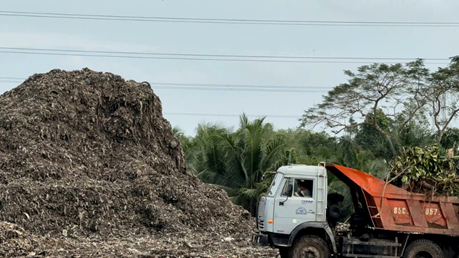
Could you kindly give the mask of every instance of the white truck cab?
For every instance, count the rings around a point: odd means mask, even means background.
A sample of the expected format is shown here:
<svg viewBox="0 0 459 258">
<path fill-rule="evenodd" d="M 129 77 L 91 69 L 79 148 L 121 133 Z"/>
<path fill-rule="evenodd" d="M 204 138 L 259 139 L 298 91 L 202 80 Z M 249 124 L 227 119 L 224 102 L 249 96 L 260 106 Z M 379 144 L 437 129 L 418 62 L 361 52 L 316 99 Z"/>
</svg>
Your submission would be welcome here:
<svg viewBox="0 0 459 258">
<path fill-rule="evenodd" d="M 265 197 L 262 196 L 258 211 L 258 221 L 259 229 L 282 234 L 289 234 L 300 224 L 307 222 L 327 221 L 324 212 L 327 202 L 326 198 L 327 188 L 327 172 L 325 168 L 320 166 L 294 165 L 289 166 L 284 166 L 279 169 Z M 301 196 L 299 186 L 301 184 L 305 185 L 310 192 L 310 196 Z"/>
<path fill-rule="evenodd" d="M 261 245 L 265 245 L 269 244 L 280 249 L 281 253 L 281 257 L 289 257 L 286 253 L 291 245 L 298 232 L 306 229 L 315 232 L 315 234 L 323 235 L 324 238 L 333 239 L 333 234 L 328 224 L 326 215 L 328 182 L 327 179 L 327 171 L 325 167 L 319 164 L 318 166 L 308 165 L 289 165 L 280 167 L 267 191 L 265 196 L 261 197 L 259 201 L 257 220 L 258 229 L 261 233 L 254 233 L 253 242 Z M 300 186 L 307 188 L 301 192 Z"/>
</svg>

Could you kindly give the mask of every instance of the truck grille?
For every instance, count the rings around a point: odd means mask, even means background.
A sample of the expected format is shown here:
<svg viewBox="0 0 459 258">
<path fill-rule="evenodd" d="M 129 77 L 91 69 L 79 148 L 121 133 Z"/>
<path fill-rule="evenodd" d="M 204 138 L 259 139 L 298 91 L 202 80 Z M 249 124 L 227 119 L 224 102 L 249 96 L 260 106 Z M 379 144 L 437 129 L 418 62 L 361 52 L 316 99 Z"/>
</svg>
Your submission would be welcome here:
<svg viewBox="0 0 459 258">
<path fill-rule="evenodd" d="M 263 230 L 264 228 L 264 221 L 262 216 L 258 216 L 258 228 L 259 230 Z"/>
<path fill-rule="evenodd" d="M 261 198 L 260 196 L 258 211 L 257 218 L 258 224 L 258 228 L 259 230 L 263 230 L 265 225 L 265 211 L 266 199 L 263 195 Z"/>
</svg>

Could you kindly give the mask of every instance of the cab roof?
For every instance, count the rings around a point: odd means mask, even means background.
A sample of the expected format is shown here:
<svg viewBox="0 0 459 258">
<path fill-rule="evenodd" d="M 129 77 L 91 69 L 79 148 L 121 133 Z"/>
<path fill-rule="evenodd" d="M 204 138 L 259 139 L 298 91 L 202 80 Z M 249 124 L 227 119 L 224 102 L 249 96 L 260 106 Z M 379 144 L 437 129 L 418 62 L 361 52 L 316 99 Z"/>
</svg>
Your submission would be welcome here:
<svg viewBox="0 0 459 258">
<path fill-rule="evenodd" d="M 286 176 L 318 176 L 327 177 L 327 173 L 326 169 L 322 166 L 318 165 L 317 166 L 313 165 L 295 164 L 291 164 L 293 165 L 287 165 L 280 167 L 277 171 L 284 174 Z"/>
</svg>

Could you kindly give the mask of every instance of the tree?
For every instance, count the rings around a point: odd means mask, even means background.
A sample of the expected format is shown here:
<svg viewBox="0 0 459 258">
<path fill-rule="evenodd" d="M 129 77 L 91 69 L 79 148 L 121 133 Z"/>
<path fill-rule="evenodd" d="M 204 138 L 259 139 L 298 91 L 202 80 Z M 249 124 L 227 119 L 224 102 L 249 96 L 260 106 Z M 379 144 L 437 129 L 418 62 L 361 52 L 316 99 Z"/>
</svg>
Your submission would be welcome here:
<svg viewBox="0 0 459 258">
<path fill-rule="evenodd" d="M 437 142 L 441 142 L 443 135 L 452 121 L 458 116 L 459 110 L 459 106 L 458 102 L 459 96 L 459 56 L 456 56 L 451 59 L 449 66 L 445 68 L 439 68 L 436 72 L 432 73 L 430 80 L 431 82 L 431 87 L 426 92 L 426 96 L 431 104 L 431 112 L 437 132 Z"/>
<path fill-rule="evenodd" d="M 381 158 L 389 160 L 393 157 L 393 152 L 392 152 L 390 143 L 387 136 L 382 133 L 378 130 L 369 122 L 363 124 L 358 128 L 354 138 L 355 143 L 362 150 L 367 152 L 375 157 Z M 393 121 L 389 118 L 379 109 L 376 114 L 370 113 L 365 119 L 372 121 L 376 120 L 379 128 L 385 132 L 390 134 L 390 138 L 393 143 L 395 149 L 397 152 L 398 147 L 394 139 L 391 134 Z M 373 118 L 374 114 L 377 118 Z"/>
<path fill-rule="evenodd" d="M 189 165 L 189 159 L 191 159 L 193 154 L 191 153 L 193 152 L 195 143 L 193 137 L 187 136 L 184 133 L 181 129 L 181 128 L 176 126 L 172 129 L 174 136 L 180 143 L 182 147 L 184 155 L 185 155 L 185 159 Z"/>
<path fill-rule="evenodd" d="M 294 130 L 290 129 L 286 130 L 282 130 L 278 131 L 285 136 L 286 140 L 286 144 L 285 144 L 290 151 L 294 150 L 294 153 L 297 155 L 295 160 L 300 163 L 305 164 L 317 164 L 322 161 L 328 161 L 332 160 L 335 155 L 335 148 L 337 143 L 335 138 L 330 136 L 325 132 L 314 132 L 307 130 L 303 128 L 298 128 Z"/>
<path fill-rule="evenodd" d="M 187 164 L 202 181 L 217 184 L 223 184 L 230 180 L 226 172 L 226 164 L 225 153 L 222 146 L 223 146 L 222 139 L 230 132 L 221 125 L 208 123 L 208 124 L 199 124 L 196 131 L 196 135 L 193 140 L 192 148 L 189 152 L 189 157 L 187 159 Z"/>
<path fill-rule="evenodd" d="M 397 139 L 397 145 L 401 147 L 412 146 L 412 147 L 417 146 L 425 146 L 429 145 L 434 144 L 435 138 L 432 134 L 429 128 L 427 120 L 415 120 L 417 121 L 412 121 L 406 125 L 403 129 L 397 132 L 393 136 L 394 139 Z"/>
<path fill-rule="evenodd" d="M 372 126 L 386 138 L 388 142 L 393 155 L 397 154 L 390 132 L 385 131 L 381 126 L 379 120 L 378 112 L 383 112 L 386 117 L 398 117 L 404 119 L 396 130 L 401 130 L 423 110 L 427 102 L 424 95 L 420 94 L 426 86 L 425 82 L 429 73 L 425 67 L 422 60 L 417 60 L 406 65 L 398 64 L 391 65 L 383 64 L 376 64 L 361 66 L 356 74 L 350 71 L 345 71 L 345 74 L 350 77 L 347 83 L 341 84 L 328 93 L 323 102 L 306 111 L 301 120 L 301 126 L 312 125 L 313 127 L 323 123 L 330 128 L 335 129 L 335 133 L 361 126 L 366 124 Z M 353 121 L 353 123 L 348 123 L 345 121 Z"/>
<path fill-rule="evenodd" d="M 440 142 L 441 146 L 446 149 L 453 149 L 455 152 L 459 146 L 459 128 L 448 128 L 445 132 Z"/>
<path fill-rule="evenodd" d="M 259 197 L 262 193 L 259 184 L 262 180 L 263 174 L 270 170 L 275 170 L 278 168 L 273 166 L 280 157 L 281 157 L 285 141 L 281 134 L 274 133 L 272 124 L 264 124 L 264 118 L 256 119 L 251 123 L 244 113 L 240 118 L 240 128 L 233 134 L 228 136 L 224 141 L 224 145 L 227 155 L 227 168 L 228 172 L 234 180 L 225 186 L 225 188 L 235 203 L 240 204 L 247 208 L 255 216 L 255 208 Z"/>
<path fill-rule="evenodd" d="M 277 170 L 278 161 L 282 159 L 284 153 L 285 139 L 282 134 L 275 133 L 272 125 L 268 123 L 264 123 L 264 118 L 249 121 L 247 117 L 244 113 L 240 118 L 240 127 L 234 132 L 216 125 L 198 125 L 193 154 L 194 158 L 189 158 L 189 166 L 192 167 L 198 177 L 204 182 L 217 185 L 226 191 L 233 202 L 242 206 L 248 210 L 254 215 L 257 201 L 260 196 L 266 188 L 263 186 L 262 177 L 266 172 L 273 170 Z"/>
</svg>

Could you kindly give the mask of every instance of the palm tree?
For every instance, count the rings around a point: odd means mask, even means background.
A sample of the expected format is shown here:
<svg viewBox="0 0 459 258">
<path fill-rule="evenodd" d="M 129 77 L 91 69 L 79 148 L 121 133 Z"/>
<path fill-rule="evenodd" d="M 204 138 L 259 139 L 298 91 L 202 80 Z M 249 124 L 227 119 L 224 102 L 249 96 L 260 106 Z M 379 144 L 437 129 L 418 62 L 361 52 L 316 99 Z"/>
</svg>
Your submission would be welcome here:
<svg viewBox="0 0 459 258">
<path fill-rule="evenodd" d="M 231 179 L 227 178 L 226 167 L 225 153 L 222 147 L 222 139 L 229 133 L 228 130 L 217 124 L 205 124 L 203 125 L 198 125 L 197 133 L 193 141 L 192 148 L 190 151 L 190 158 L 187 159 L 188 165 L 201 180 L 205 182 L 220 185 Z"/>
<path fill-rule="evenodd" d="M 264 124 L 264 118 L 257 119 L 252 122 L 243 114 L 240 118 L 240 127 L 235 134 L 230 135 L 224 140 L 228 161 L 227 166 L 229 174 L 232 175 L 232 184 L 228 185 L 226 189 L 235 203 L 240 204 L 247 208 L 254 216 L 256 202 L 264 189 L 260 184 L 263 174 L 268 171 L 277 169 L 276 165 L 282 154 L 285 143 L 285 138 L 280 134 L 274 132 L 271 124 Z"/>
<path fill-rule="evenodd" d="M 179 141 L 183 151 L 186 160 L 189 165 L 190 163 L 189 161 L 191 157 L 192 158 L 195 142 L 193 138 L 194 137 L 186 136 L 185 134 L 181 128 L 176 126 L 172 130 L 174 137 Z"/>
<path fill-rule="evenodd" d="M 240 128 L 234 133 L 221 127 L 214 125 L 200 125 L 197 130 L 197 135 L 195 138 L 195 144 L 194 158 L 190 160 L 190 165 L 200 179 L 205 182 L 217 185 L 226 190 L 231 200 L 235 203 L 241 205 L 248 210 L 254 215 L 256 203 L 263 190 L 261 183 L 263 174 L 269 170 L 275 169 L 276 162 L 280 157 L 282 153 L 285 141 L 281 134 L 275 133 L 271 124 L 264 123 L 265 118 L 257 119 L 251 122 L 244 113 L 240 118 Z"/>
</svg>

